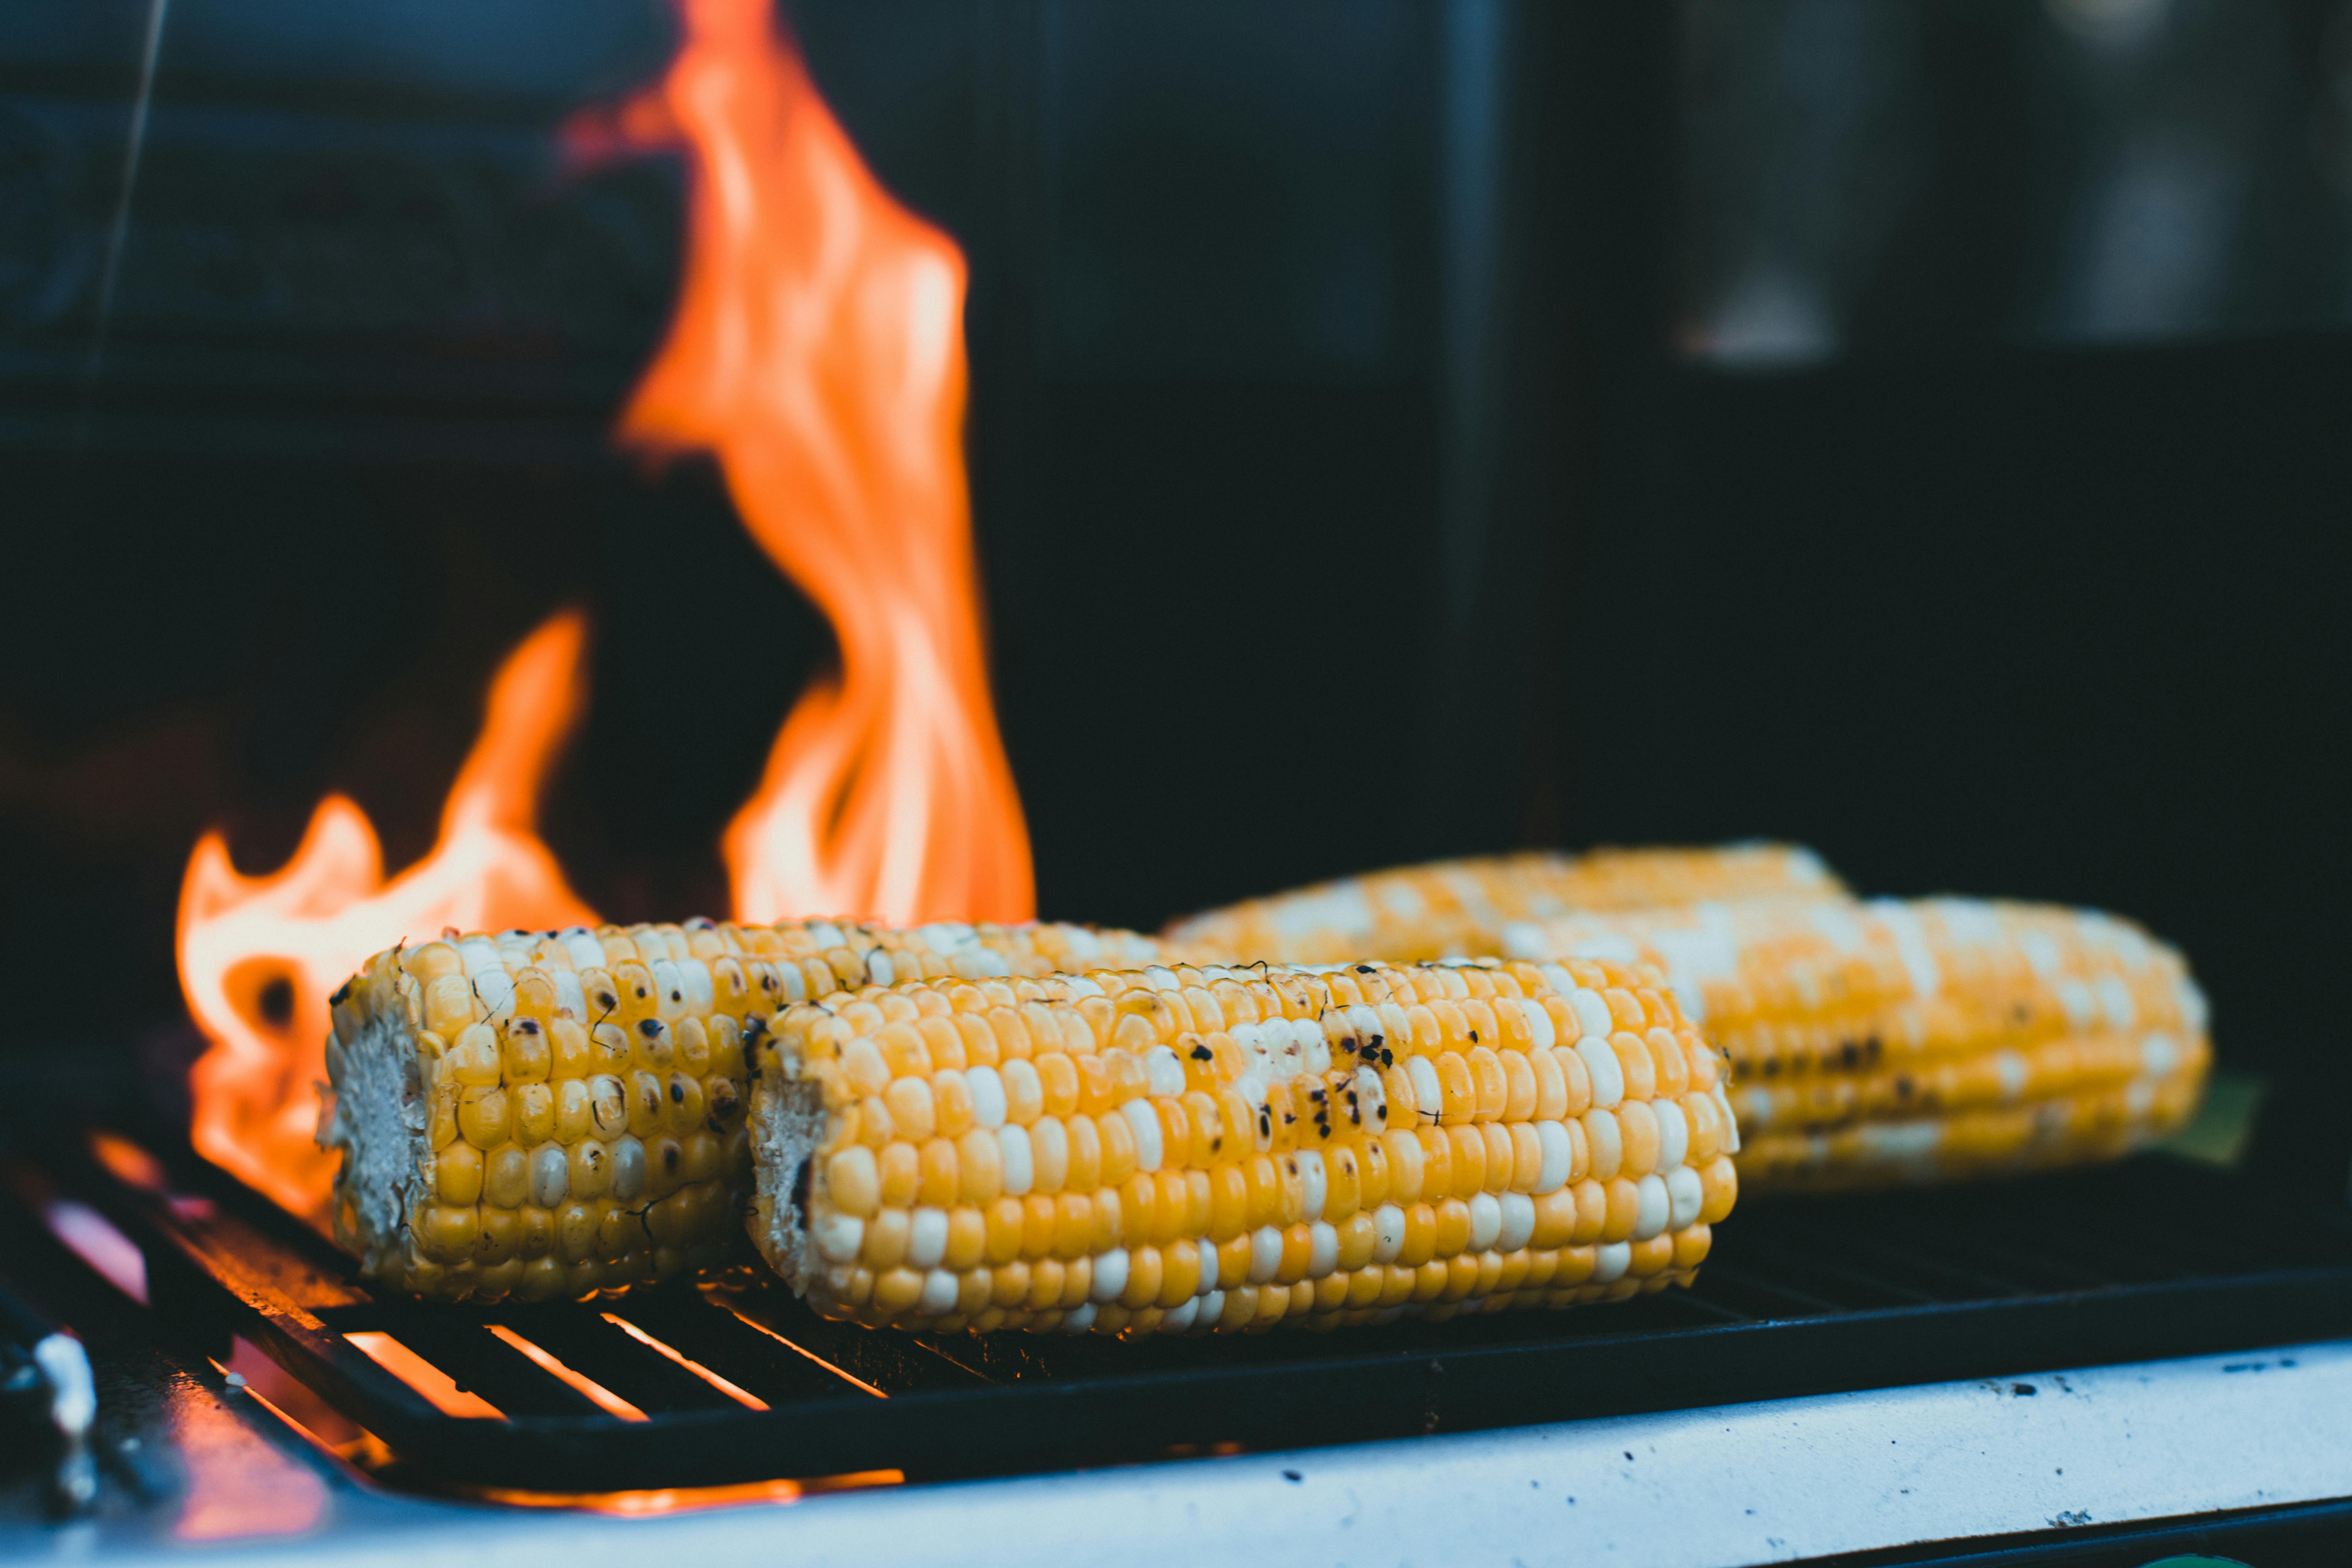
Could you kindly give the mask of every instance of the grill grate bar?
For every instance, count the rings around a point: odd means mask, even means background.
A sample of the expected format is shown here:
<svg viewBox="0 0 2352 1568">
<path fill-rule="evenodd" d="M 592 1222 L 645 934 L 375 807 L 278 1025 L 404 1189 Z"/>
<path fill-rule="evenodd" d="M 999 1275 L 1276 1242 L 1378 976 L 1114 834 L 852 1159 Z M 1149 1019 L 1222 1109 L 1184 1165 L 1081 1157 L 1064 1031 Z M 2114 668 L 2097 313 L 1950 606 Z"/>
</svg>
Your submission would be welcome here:
<svg viewBox="0 0 2352 1568">
<path fill-rule="evenodd" d="M 1757 1321 L 1771 1321 L 1795 1317 L 1834 1316 L 1843 1310 L 1836 1303 L 1790 1284 L 1751 1272 L 1738 1264 L 1710 1258 L 1700 1276 L 1711 1296 L 1729 1295 L 1754 1305 L 1738 1310 L 1749 1311 Z"/>
<path fill-rule="evenodd" d="M 538 1491 L 689 1486 L 878 1469 L 933 1474 L 1146 1457 L 1175 1446 L 1335 1440 L 2032 1370 L 2096 1355 L 2126 1359 L 2281 1343 L 2336 1332 L 2352 1311 L 2352 1232 L 2234 1179 L 2144 1158 L 2121 1170 L 1969 1189 L 1753 1204 L 1722 1231 L 1697 1288 L 1581 1312 L 1486 1314 L 1328 1334 L 1279 1333 L 1205 1341 L 1009 1335 L 931 1341 L 828 1322 L 751 1271 L 583 1304 L 468 1310 L 372 1298 L 320 1239 L 215 1178 L 206 1199 L 126 1187 L 85 1162 L 70 1178 L 147 1252 L 160 1310 L 247 1335 L 414 1467 L 479 1486 Z M 503 1414 L 504 1421 L 444 1415 L 344 1336 L 384 1332 Z M 620 1419 L 516 1347 L 533 1346 L 637 1419 Z M 2294 1259 L 2221 1276 L 2217 1259 Z M 677 1357 L 742 1390 L 748 1405 Z"/>
<path fill-rule="evenodd" d="M 891 1396 L 915 1393 L 959 1391 L 986 1385 L 985 1379 L 944 1356 L 927 1341 L 901 1334 L 876 1334 L 856 1326 L 823 1320 L 787 1292 L 761 1286 L 729 1294 L 725 1304 L 752 1329 L 763 1329 L 841 1376 Z"/>
<path fill-rule="evenodd" d="M 1843 1311 L 1927 1304 L 1931 1299 L 1920 1292 L 1885 1282 L 1868 1270 L 1841 1255 L 1853 1250 L 1850 1237 L 1833 1237 L 1816 1248 L 1799 1239 L 1775 1236 L 1761 1242 L 1725 1248 L 1729 1259 L 1754 1279 L 1820 1303 L 1826 1311 Z"/>
<path fill-rule="evenodd" d="M 752 1409 L 764 1411 L 772 1408 L 768 1403 L 706 1365 L 688 1357 L 676 1348 L 650 1336 L 641 1327 L 614 1313 L 604 1312 L 600 1315 L 626 1333 L 705 1382 L 733 1402 Z"/>
<path fill-rule="evenodd" d="M 593 1416 L 603 1413 L 593 1402 L 491 1333 L 486 1324 L 457 1319 L 437 1323 L 425 1313 L 408 1313 L 389 1321 L 380 1315 L 366 1326 L 382 1330 L 448 1376 L 459 1391 L 477 1394 L 510 1419 L 524 1416 Z"/>
<path fill-rule="evenodd" d="M 525 1309 L 502 1315 L 503 1325 L 534 1342 L 571 1368 L 593 1380 L 638 1410 L 650 1414 L 732 1408 L 737 1403 L 702 1379 L 609 1322 L 598 1312 L 567 1307 L 553 1309 Z"/>
<path fill-rule="evenodd" d="M 777 1331 L 732 1309 L 727 1309 L 730 1316 L 755 1333 L 764 1337 L 818 1370 L 821 1373 L 874 1397 L 887 1397 L 887 1391 L 869 1384 L 819 1356 L 816 1352 L 786 1338 Z"/>
<path fill-rule="evenodd" d="M 2016 1298 L 2032 1293 L 2028 1289 L 1996 1272 L 1974 1268 L 1957 1258 L 1926 1250 L 1909 1242 L 1874 1233 L 1863 1237 L 1875 1258 L 1884 1264 L 1919 1278 L 1946 1282 L 1937 1295 L 1939 1300 L 1957 1301 L 1971 1300 Z"/>
</svg>

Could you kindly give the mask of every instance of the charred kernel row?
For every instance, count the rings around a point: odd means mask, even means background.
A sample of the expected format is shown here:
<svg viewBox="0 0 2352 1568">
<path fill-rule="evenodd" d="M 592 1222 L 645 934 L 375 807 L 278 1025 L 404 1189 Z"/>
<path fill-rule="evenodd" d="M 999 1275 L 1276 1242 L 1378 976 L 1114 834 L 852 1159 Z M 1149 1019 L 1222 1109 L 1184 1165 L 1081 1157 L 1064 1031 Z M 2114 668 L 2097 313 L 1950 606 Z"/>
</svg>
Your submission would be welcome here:
<svg viewBox="0 0 2352 1568">
<path fill-rule="evenodd" d="M 1188 1330 L 1540 1305 L 1620 1297 L 1689 1278 L 1738 1193 L 1720 1063 L 1650 972 L 1576 963 L 1303 970 L 1162 968 L 1004 984 L 901 985 L 782 1010 L 759 1048 L 751 1100 L 760 1186 L 751 1227 L 763 1253 L 821 1311 L 866 1322 L 940 1329 Z"/>
<path fill-rule="evenodd" d="M 2161 1076 L 2060 1092 L 2019 1104 L 1978 1106 L 1935 1117 L 1873 1119 L 1822 1131 L 1784 1131 L 1761 1132 L 1744 1147 L 1738 1166 L 1746 1178 L 1778 1189 L 1837 1190 L 1885 1181 L 1890 1172 L 1927 1172 L 1945 1177 L 2012 1173 L 2118 1157 L 2185 1123 L 2196 1107 L 2202 1073 L 2184 1064 Z"/>
<path fill-rule="evenodd" d="M 1740 1169 L 1751 1184 L 1854 1185 L 2104 1158 L 2166 1134 L 2191 1113 L 2210 1058 L 2205 1003 L 2179 953 L 2124 921 L 2094 911 L 1957 899 L 1912 902 L 1756 902 L 1567 917 L 1506 927 L 1503 945 L 1520 955 L 1600 951 L 1654 958 L 1738 1071 L 1732 1100 L 1748 1141 Z"/>
<path fill-rule="evenodd" d="M 1598 849 L 1576 856 L 1535 852 L 1418 865 L 1336 880 L 1211 910 L 1171 925 L 1168 937 L 1253 961 L 1294 963 L 1414 962 L 1501 952 L 1495 936 L 1504 923 L 1564 913 L 1764 896 L 1832 898 L 1843 895 L 1843 886 L 1811 850 L 1792 846 L 1747 843 L 1700 848 Z"/>
<path fill-rule="evenodd" d="M 1862 1121 L 1938 1116 L 1971 1109 L 2043 1101 L 2072 1094 L 2123 1087 L 2149 1074 L 2150 1056 L 2144 1037 L 2104 1033 L 2083 1036 L 2063 1036 L 1966 1055 L 1944 1056 L 1847 1071 L 1818 1071 L 1780 1075 L 1743 1084 L 1731 1094 L 1736 1110 L 1748 1128 L 1823 1131 Z M 2161 1041 L 2156 1053 L 2159 1068 L 2168 1059 Z"/>
<path fill-rule="evenodd" d="M 1043 974 L 1062 964 L 1152 957 L 1160 950 L 1150 938 L 1072 926 L 930 926 L 907 931 L 848 921 L 794 921 L 766 927 L 694 923 L 459 936 L 380 953 L 334 997 L 335 1036 L 326 1050 L 332 1100 L 321 1140 L 343 1151 L 333 1210 L 336 1236 L 382 1284 L 440 1299 L 572 1298 L 717 1263 L 731 1249 L 751 1178 L 743 1058 L 778 1005 L 900 978 Z"/>
</svg>

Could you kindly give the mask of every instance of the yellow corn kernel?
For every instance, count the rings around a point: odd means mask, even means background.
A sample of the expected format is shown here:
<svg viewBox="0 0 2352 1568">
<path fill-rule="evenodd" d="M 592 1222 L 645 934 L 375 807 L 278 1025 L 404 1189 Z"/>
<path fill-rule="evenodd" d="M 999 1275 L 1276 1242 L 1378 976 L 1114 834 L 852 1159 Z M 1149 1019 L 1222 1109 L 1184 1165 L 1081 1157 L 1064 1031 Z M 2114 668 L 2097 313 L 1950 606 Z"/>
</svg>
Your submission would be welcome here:
<svg viewBox="0 0 2352 1568">
<path fill-rule="evenodd" d="M 1652 1278 L 1686 1283 L 1673 1237 L 1703 1221 L 1707 1173 L 1687 1168 L 1693 1123 L 1677 1099 L 1660 1112 L 1650 1097 L 1695 1093 L 1679 1016 L 1648 975 L 1593 963 L 1565 984 L 1556 965 L 1302 970 L 1115 973 L 1019 983 L 906 979 L 835 1009 L 782 1007 L 769 1020 L 750 1096 L 759 1193 L 751 1212 L 754 1242 L 820 1311 L 866 1323 L 950 1331 L 1017 1326 L 1132 1333 L 1258 1328 L 1299 1319 L 1328 1325 L 1423 1308 L 1443 1315 L 1579 1298 L 1593 1246 L 1643 1247 Z M 838 1225 L 856 1238 L 872 1289 L 817 1257 Z M 957 1019 L 986 1019 L 997 1063 L 940 1067 L 972 1041 Z M 795 1192 L 802 1147 L 824 1153 L 826 1180 Z M 822 1126 L 779 1121 L 795 1107 L 823 1107 Z M 1611 1027 L 1588 1030 L 1580 1009 L 1596 1010 Z M 1605 1062 L 1605 1105 L 1591 1103 Z M 1377 1036 L 1383 1061 L 1360 1059 Z M 1620 1026 L 1663 1030 L 1656 1042 Z"/>
<path fill-rule="evenodd" d="M 1401 868 L 1254 900 L 1192 918 L 1170 928 L 1170 939 L 1254 960 L 1297 963 L 1352 963 L 1371 958 L 1404 963 L 1460 952 L 1499 952 L 1492 933 L 1509 922 L 1539 919 L 1557 910 L 1613 910 L 1666 904 L 1763 897 L 1827 899 L 1843 889 L 1809 850 L 1777 845 L 1735 845 L 1720 848 L 1600 850 L 1575 857 L 1539 852 Z M 1326 910 L 1358 910 L 1370 925 L 1332 923 Z"/>
<path fill-rule="evenodd" d="M 932 926 L 913 932 L 833 921 L 743 928 L 699 922 L 494 937 L 465 935 L 374 956 L 339 994 L 328 1059 L 348 1069 L 352 1051 L 385 1049 L 413 1058 L 424 1083 L 436 1198 L 389 1236 L 370 1231 L 352 1187 L 386 1164 L 357 1158 L 360 1142 L 400 1117 L 333 1115 L 324 1122 L 344 1158 L 332 1205 L 338 1241 L 361 1256 L 362 1274 L 387 1288 L 448 1299 L 551 1298 L 651 1279 L 723 1258 L 752 1180 L 745 1045 L 766 1037 L 779 1011 L 803 1007 L 833 1058 L 878 1049 L 847 1023 L 887 1035 L 901 1066 L 929 1064 L 933 1119 L 950 1138 L 977 1131 L 974 1107 L 952 1070 L 997 1055 L 985 1021 L 968 1030 L 950 1023 L 944 997 L 902 998 L 866 988 L 889 974 L 949 973 L 961 962 L 1024 978 L 1061 971 L 1082 950 L 1150 963 L 1159 950 L 1148 938 L 1062 927 Z M 842 1145 L 866 1149 L 867 1171 L 842 1167 L 840 1193 L 870 1206 L 882 1201 L 884 1144 L 923 1142 L 919 1108 L 897 1129 L 878 1095 L 900 1075 L 886 1067 Z M 980 1167 L 956 1185 L 985 1190 L 992 1168 L 975 1145 L 953 1144 L 954 1164 Z M 871 1274 L 843 1288 L 871 1301 Z M 337 1093 L 361 1079 L 335 1073 Z M 363 1081 L 398 1082 L 399 1069 Z M 855 1199 L 860 1173 L 871 1198 Z M 934 1190 L 944 1162 L 931 1158 Z"/>
<path fill-rule="evenodd" d="M 436 1191 L 444 1205 L 467 1205 L 474 1204 L 479 1198 L 484 1184 L 484 1159 L 479 1148 L 463 1140 L 453 1142 L 436 1157 Z"/>
<path fill-rule="evenodd" d="M 1637 984 L 1599 988 L 1621 1033 L 1610 1037 L 1631 1094 L 1643 1069 L 1629 1047 L 1638 1036 L 1660 1099 L 1682 1103 L 1693 1170 L 1728 1152 L 1745 1181 L 1768 1187 L 1832 1188 L 2023 1170 L 2111 1157 L 2165 1136 L 2192 1111 L 2210 1058 L 2205 1002 L 2179 953 L 2123 920 L 2094 911 L 1951 898 L 1906 902 L 1772 899 L 1700 909 L 1679 905 L 1546 915 L 1516 922 L 1495 948 L 1536 960 L 1600 941 L 1641 952 L 1655 973 Z M 1709 1039 L 1696 1036 L 1659 979 L 1704 1000 Z"/>
</svg>

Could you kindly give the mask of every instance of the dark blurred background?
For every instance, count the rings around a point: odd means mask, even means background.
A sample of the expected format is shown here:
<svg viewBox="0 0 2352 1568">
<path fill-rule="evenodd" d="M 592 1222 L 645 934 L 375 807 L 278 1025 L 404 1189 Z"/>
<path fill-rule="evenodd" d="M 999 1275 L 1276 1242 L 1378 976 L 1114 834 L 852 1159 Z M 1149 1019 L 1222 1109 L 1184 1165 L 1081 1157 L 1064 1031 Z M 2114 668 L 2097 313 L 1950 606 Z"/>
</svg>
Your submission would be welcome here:
<svg viewBox="0 0 2352 1568">
<path fill-rule="evenodd" d="M 1809 841 L 1866 891 L 2010 893 L 2116 907 L 2184 944 L 2213 991 L 2225 1062 L 2264 1071 L 2352 1060 L 2335 993 L 2347 941 L 2345 537 L 2352 470 L 2352 6 L 2344 0 L 1690 0 L 1649 7 L 1504 0 L 1285 0 L 1279 4 L 801 0 L 789 9 L 824 91 L 886 184 L 960 240 L 972 262 L 971 451 L 1001 712 L 1035 841 L 1044 913 L 1147 925 L 1206 903 L 1380 863 L 1524 844 L 1781 836 Z M 661 157 L 567 170 L 555 128 L 659 74 L 674 34 L 660 0 L 91 0 L 0 10 L 0 498 L 9 550 L 0 639 L 0 977 L 71 1012 L 76 1047 L 115 1048 L 175 1018 L 172 916 L 188 847 L 218 822 L 248 872 L 276 867 L 330 788 L 362 803 L 394 868 L 423 852 L 499 655 L 558 604 L 594 614 L 593 710 L 549 799 L 545 829 L 585 898 L 625 920 L 722 907 L 717 832 L 753 785 L 779 719 L 830 648 L 824 626 L 742 534 L 708 464 L 650 471 L 612 449 L 608 426 L 664 330 L 678 268 L 680 174 Z"/>
</svg>

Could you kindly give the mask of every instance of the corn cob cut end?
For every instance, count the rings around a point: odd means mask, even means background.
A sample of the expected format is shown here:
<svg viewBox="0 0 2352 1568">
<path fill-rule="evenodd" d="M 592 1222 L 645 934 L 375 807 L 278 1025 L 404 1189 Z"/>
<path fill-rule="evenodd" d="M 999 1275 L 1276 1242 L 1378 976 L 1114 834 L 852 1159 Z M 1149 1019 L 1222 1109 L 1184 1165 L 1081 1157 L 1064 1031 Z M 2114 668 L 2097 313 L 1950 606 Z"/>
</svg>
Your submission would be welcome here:
<svg viewBox="0 0 2352 1568">
<path fill-rule="evenodd" d="M 805 1296 L 816 1282 L 811 1246 L 811 1190 L 816 1156 L 826 1137 L 823 1088 L 813 1079 L 787 1073 L 759 1092 L 761 1107 L 751 1121 L 756 1187 L 746 1221 L 755 1247 L 794 1293 Z"/>
<path fill-rule="evenodd" d="M 322 1106 L 318 1142 L 342 1156 L 333 1191 L 331 1219 L 335 1240 L 360 1258 L 363 1275 L 394 1279 L 404 1272 L 405 1193 L 434 1163 L 424 1114 L 415 1114 L 426 1098 L 399 967 L 394 954 L 378 954 L 333 996 L 338 1028 L 329 1056 L 331 1092 Z"/>
</svg>

